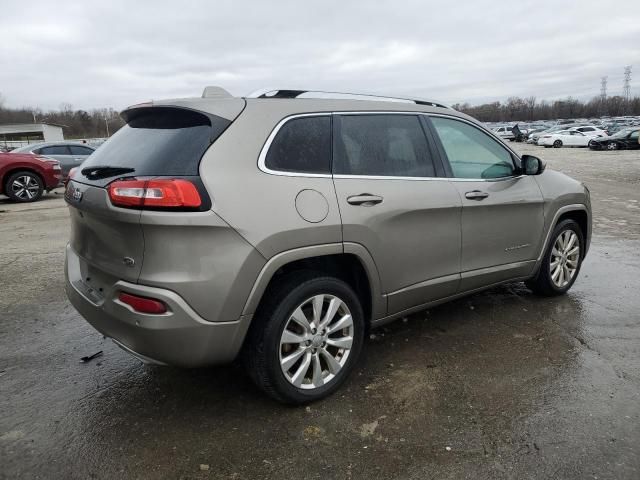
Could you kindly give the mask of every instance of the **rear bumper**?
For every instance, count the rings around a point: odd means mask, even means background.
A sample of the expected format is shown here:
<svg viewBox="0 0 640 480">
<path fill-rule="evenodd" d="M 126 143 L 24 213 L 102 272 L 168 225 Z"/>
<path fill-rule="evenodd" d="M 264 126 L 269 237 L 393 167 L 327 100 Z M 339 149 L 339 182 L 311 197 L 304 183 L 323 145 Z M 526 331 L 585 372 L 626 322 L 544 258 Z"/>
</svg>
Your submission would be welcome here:
<svg viewBox="0 0 640 480">
<path fill-rule="evenodd" d="M 186 367 L 195 367 L 213 365 L 231 362 L 237 355 L 241 347 L 252 316 L 243 316 L 236 321 L 224 322 L 210 322 L 203 319 L 176 293 L 168 290 L 120 281 L 98 292 L 83 282 L 80 265 L 81 258 L 67 245 L 65 268 L 66 279 L 65 290 L 72 304 L 91 325 L 102 334 L 113 339 L 123 349 L 147 362 Z M 168 307 L 168 312 L 161 315 L 140 314 L 117 299 L 121 291 L 162 300 Z"/>
</svg>

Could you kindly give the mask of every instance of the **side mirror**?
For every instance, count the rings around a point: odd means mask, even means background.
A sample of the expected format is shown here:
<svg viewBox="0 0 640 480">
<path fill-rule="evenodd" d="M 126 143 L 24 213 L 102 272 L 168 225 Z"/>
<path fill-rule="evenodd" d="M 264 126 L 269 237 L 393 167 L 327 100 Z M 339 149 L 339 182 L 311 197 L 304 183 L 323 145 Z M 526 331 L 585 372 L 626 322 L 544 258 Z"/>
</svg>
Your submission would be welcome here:
<svg viewBox="0 0 640 480">
<path fill-rule="evenodd" d="M 528 155 L 524 155 L 521 157 L 522 169 L 522 173 L 526 175 L 538 175 L 544 172 L 546 165 L 542 160 L 534 156 Z"/>
</svg>

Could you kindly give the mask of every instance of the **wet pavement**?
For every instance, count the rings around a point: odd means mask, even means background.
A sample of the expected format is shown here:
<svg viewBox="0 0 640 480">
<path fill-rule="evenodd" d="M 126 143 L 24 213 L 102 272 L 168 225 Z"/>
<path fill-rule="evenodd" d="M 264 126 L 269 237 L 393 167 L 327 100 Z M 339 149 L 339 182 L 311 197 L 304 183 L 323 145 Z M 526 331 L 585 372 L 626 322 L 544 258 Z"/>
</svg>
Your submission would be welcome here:
<svg viewBox="0 0 640 480">
<path fill-rule="evenodd" d="M 210 369 L 190 370 L 144 366 L 90 328 L 67 302 L 63 290 L 63 250 L 68 234 L 68 215 L 60 194 L 34 204 L 16 205 L 0 200 L 0 478 L 251 478 L 572 479 L 639 479 L 640 471 L 640 152 L 596 152 L 519 146 L 520 150 L 547 158 L 550 165 L 587 182 L 592 192 L 595 232 L 591 250 L 573 290 L 562 298 L 546 299 L 533 296 L 522 284 L 503 286 L 425 311 L 374 332 L 357 371 L 335 396 L 305 408 L 286 407 L 273 402 L 256 390 L 238 365 Z M 104 355 L 82 364 L 80 357 L 102 350 Z"/>
</svg>

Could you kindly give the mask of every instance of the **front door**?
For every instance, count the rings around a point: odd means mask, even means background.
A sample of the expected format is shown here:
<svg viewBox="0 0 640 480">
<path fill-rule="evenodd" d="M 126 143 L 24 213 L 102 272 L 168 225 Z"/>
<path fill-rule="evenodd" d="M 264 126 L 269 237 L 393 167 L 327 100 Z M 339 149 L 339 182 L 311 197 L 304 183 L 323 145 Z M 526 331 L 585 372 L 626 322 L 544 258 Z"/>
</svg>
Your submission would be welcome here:
<svg viewBox="0 0 640 480">
<path fill-rule="evenodd" d="M 441 153 L 450 166 L 451 182 L 459 194 L 462 201 L 462 225 L 461 291 L 467 291 L 501 281 L 528 275 L 532 270 L 541 247 L 544 222 L 543 197 L 534 177 L 519 175 L 511 152 L 499 142 L 472 123 L 448 117 L 432 116 L 431 121 L 440 143 Z"/>
<path fill-rule="evenodd" d="M 343 241 L 362 244 L 371 254 L 379 271 L 382 288 L 388 299 L 388 313 L 392 314 L 456 293 L 459 282 L 461 200 L 454 185 L 445 178 L 442 164 L 437 163 L 437 156 L 419 114 L 352 114 L 334 115 L 334 180 L 343 226 Z"/>
</svg>

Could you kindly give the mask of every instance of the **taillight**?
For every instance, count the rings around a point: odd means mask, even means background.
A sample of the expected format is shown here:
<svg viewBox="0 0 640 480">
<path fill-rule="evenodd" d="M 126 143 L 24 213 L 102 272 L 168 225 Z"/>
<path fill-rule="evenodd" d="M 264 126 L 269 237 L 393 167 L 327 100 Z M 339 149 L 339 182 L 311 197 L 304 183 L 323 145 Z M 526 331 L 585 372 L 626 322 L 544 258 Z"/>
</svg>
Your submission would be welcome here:
<svg viewBox="0 0 640 480">
<path fill-rule="evenodd" d="M 132 307 L 136 312 L 151 314 L 162 314 L 167 312 L 167 306 L 161 301 L 156 299 L 145 297 L 135 295 L 123 292 L 120 292 L 118 297 L 119 301 Z"/>
<path fill-rule="evenodd" d="M 67 176 L 64 180 L 64 182 L 65 188 L 68 184 L 68 183 L 78 169 L 78 167 L 75 167 L 71 168 Z"/>
<path fill-rule="evenodd" d="M 200 195 L 195 185 L 188 180 L 180 179 L 156 179 L 152 180 L 126 180 L 116 181 L 110 184 L 108 189 L 110 199 L 113 205 L 124 207 L 153 208 L 196 208 L 201 206 L 202 202 Z"/>
</svg>

